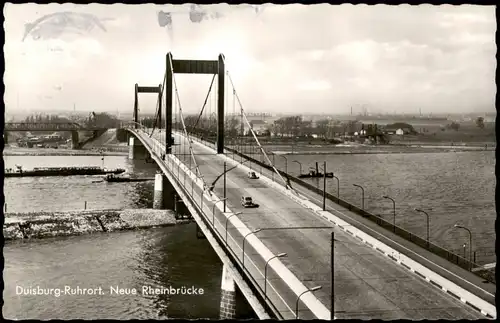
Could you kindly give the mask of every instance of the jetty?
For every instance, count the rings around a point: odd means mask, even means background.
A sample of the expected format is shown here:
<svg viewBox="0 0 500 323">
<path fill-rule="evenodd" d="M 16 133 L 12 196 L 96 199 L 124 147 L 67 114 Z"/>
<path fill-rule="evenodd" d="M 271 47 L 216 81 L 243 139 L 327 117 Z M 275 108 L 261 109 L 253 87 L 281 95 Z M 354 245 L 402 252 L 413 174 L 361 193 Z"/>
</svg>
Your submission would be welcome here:
<svg viewBox="0 0 500 323">
<path fill-rule="evenodd" d="M 169 226 L 191 222 L 192 220 L 188 218 L 174 215 L 176 214 L 169 210 L 145 209 L 109 209 L 105 210 L 85 210 L 62 212 L 5 213 L 5 223 L 3 229 L 3 233 L 6 241 L 10 240 L 35 239 L 60 236 L 67 236 L 89 234 L 103 232 L 108 232 L 165 226 Z"/>
</svg>

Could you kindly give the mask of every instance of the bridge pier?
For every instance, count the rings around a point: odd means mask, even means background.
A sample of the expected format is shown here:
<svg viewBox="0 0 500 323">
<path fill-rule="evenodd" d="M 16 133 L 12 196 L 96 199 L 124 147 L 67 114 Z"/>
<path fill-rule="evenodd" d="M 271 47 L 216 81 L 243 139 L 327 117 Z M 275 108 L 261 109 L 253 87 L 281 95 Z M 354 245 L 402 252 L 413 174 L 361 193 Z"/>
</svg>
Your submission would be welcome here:
<svg viewBox="0 0 500 323">
<path fill-rule="evenodd" d="M 229 271 L 226 265 L 223 265 L 221 288 L 220 316 L 220 319 L 235 319 L 236 315 L 236 295 L 235 284 L 234 280 Z"/>
<path fill-rule="evenodd" d="M 137 155 L 138 157 L 139 149 L 140 145 L 141 145 L 139 140 L 132 136 L 130 136 L 129 139 L 129 159 L 136 159 Z"/>
<path fill-rule="evenodd" d="M 3 135 L 4 140 L 4 144 L 7 145 L 8 143 L 8 132 L 5 131 Z"/>
<path fill-rule="evenodd" d="M 74 149 L 78 149 L 79 147 L 79 138 L 78 131 L 73 131 L 75 130 L 71 131 L 71 148 Z"/>
<path fill-rule="evenodd" d="M 166 207 L 165 198 L 165 193 L 168 189 L 168 180 L 165 175 L 161 173 L 157 173 L 155 176 L 154 191 L 154 195 L 153 208 L 156 209 L 163 209 Z"/>
</svg>

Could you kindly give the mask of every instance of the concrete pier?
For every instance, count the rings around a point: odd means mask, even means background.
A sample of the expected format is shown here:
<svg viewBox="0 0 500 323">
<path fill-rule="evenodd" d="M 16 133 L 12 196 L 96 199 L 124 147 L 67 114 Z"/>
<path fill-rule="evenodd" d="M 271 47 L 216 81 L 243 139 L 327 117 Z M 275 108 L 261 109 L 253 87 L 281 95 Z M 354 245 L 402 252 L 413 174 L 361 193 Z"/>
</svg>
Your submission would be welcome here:
<svg viewBox="0 0 500 323">
<path fill-rule="evenodd" d="M 136 158 L 138 152 L 139 140 L 138 140 L 132 136 L 130 136 L 129 139 L 129 159 L 133 159 L 132 160 Z"/>
<path fill-rule="evenodd" d="M 4 143 L 5 145 L 8 144 L 8 132 L 4 132 L 3 136 L 4 140 Z"/>
<path fill-rule="evenodd" d="M 167 204 L 165 200 L 165 196 L 168 190 L 168 180 L 164 174 L 160 173 L 159 173 L 155 175 L 154 192 L 153 210 L 154 209 L 162 209 L 166 208 Z"/>
<path fill-rule="evenodd" d="M 79 147 L 79 136 L 78 131 L 71 131 L 71 148 L 74 149 L 78 149 Z"/>
<path fill-rule="evenodd" d="M 224 265 L 223 268 L 221 286 L 221 291 L 220 314 L 220 319 L 235 319 L 236 315 L 236 298 L 235 283 L 233 278 L 228 270 L 226 265 Z"/>
</svg>

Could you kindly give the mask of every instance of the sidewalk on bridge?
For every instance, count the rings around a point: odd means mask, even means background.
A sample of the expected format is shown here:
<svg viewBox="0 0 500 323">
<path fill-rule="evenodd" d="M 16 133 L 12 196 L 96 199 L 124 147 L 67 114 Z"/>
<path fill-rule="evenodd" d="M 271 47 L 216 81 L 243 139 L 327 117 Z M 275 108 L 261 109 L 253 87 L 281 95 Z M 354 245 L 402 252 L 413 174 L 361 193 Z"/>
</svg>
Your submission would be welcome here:
<svg viewBox="0 0 500 323">
<path fill-rule="evenodd" d="M 417 245 L 399 236 L 392 232 L 381 227 L 377 224 L 355 213 L 348 210 L 332 201 L 327 200 L 327 209 L 332 208 L 338 211 L 334 215 L 364 231 L 362 227 L 367 227 L 371 230 L 365 233 L 370 235 L 391 247 L 425 266 L 429 265 L 421 262 L 422 260 L 408 252 L 406 248 L 419 255 L 431 262 L 445 269 L 446 270 L 436 270 L 437 273 L 460 286 L 461 287 L 495 305 L 495 298 L 485 293 L 478 293 L 479 291 L 455 276 L 460 277 L 477 287 L 493 295 L 496 295 L 496 285 L 492 283 L 487 282 L 482 278 Z M 306 197 L 314 197 L 311 201 L 316 204 L 320 205 L 318 201 L 322 201 L 322 196 L 310 191 L 300 185 L 294 184 L 296 190 L 300 186 L 299 192 L 307 192 Z M 398 244 L 404 247 L 404 249 L 396 245 Z M 436 268 L 429 267 L 434 271 Z"/>
</svg>

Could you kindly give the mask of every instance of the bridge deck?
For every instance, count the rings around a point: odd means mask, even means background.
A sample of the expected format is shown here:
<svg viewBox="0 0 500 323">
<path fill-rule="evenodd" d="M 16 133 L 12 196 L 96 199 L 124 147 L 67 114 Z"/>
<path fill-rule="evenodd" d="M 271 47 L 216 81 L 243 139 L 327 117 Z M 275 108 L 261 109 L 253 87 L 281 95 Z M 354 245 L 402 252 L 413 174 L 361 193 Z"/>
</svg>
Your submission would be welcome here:
<svg viewBox="0 0 500 323">
<path fill-rule="evenodd" d="M 335 252 L 335 314 L 336 318 L 383 319 L 418 319 L 429 318 L 433 319 L 484 318 L 481 314 L 412 273 L 337 228 L 333 228 L 336 238 L 341 241 L 336 243 Z M 261 180 L 249 180 L 245 171 L 239 167 L 227 173 L 227 187 L 228 207 L 233 211 L 244 212 L 238 218 L 250 228 L 304 226 L 332 226 L 332 224 L 295 202 L 279 191 L 272 188 Z M 256 234 L 273 253 L 287 252 L 288 257 L 279 259 L 308 287 L 321 285 L 322 289 L 313 293 L 326 307 L 330 307 L 330 229 L 316 230 L 273 231 L 263 231 Z M 216 155 L 214 151 L 194 141 L 193 145 L 198 163 L 207 183 L 211 183 L 223 170 L 224 157 Z M 280 296 L 286 305 L 281 306 L 283 311 L 294 314 L 296 296 L 286 292 L 286 287 L 278 286 Z M 240 200 L 241 196 L 251 196 L 261 207 L 254 209 L 245 209 L 241 207 Z M 253 254 L 250 258 L 259 268 L 264 268 L 264 261 L 247 245 L 245 250 L 247 254 Z M 219 197 L 223 196 L 223 180 L 219 179 L 214 190 Z M 275 273 L 269 272 L 268 276 L 271 283 L 279 284 Z M 220 223 L 225 223 L 225 216 L 217 212 L 216 217 Z M 313 318 L 304 308 L 304 313 L 300 313 L 300 318 Z M 231 235 L 238 235 L 237 230 L 230 225 L 228 230 Z M 182 139 L 176 135 L 176 143 Z M 181 147 L 175 146 L 174 152 Z"/>
</svg>

